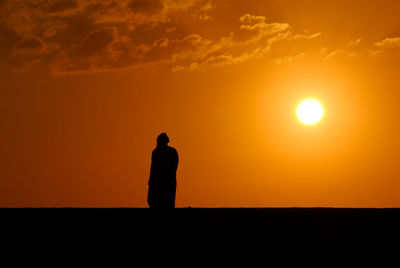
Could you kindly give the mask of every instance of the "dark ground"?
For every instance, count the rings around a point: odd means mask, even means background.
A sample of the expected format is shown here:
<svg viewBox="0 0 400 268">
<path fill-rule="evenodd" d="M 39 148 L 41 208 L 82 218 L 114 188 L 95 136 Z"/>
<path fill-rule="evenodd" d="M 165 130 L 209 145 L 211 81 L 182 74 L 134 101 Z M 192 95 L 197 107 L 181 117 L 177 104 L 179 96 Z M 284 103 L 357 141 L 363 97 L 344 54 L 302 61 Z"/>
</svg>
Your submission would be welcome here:
<svg viewBox="0 0 400 268">
<path fill-rule="evenodd" d="M 293 252 L 311 254 L 328 253 L 332 255 L 361 253 L 364 257 L 379 252 L 400 252 L 400 209 L 301 208 L 182 208 L 169 211 L 156 211 L 144 208 L 119 208 L 111 209 L 97 208 L 34 208 L 12 209 L 2 208 L 0 212 L 2 232 L 2 244 L 14 250 L 39 250 L 43 252 L 71 250 L 107 252 L 112 249 L 139 254 L 143 253 L 157 256 L 160 252 L 179 256 L 191 252 L 208 251 L 219 255 L 221 251 L 230 252 L 232 257 L 245 252 L 253 254 L 264 254 L 287 253 L 286 257 L 291 258 Z"/>
</svg>

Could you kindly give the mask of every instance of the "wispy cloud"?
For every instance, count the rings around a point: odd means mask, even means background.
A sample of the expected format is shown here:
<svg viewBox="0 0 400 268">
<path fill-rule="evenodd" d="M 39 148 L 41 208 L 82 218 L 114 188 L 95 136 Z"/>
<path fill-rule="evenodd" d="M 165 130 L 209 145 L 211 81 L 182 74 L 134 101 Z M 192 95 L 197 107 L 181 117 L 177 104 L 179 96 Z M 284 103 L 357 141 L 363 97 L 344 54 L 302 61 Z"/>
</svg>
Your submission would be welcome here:
<svg viewBox="0 0 400 268">
<path fill-rule="evenodd" d="M 223 21 L 219 18 L 217 10 L 229 8 L 223 1 L 213 0 L 24 0 L 6 0 L 0 2 L 0 61 L 11 69 L 20 72 L 26 72 L 40 64 L 46 66 L 55 74 L 71 74 L 85 72 L 98 72 L 119 70 L 129 68 L 147 68 L 153 66 L 162 66 L 174 72 L 203 71 L 213 68 L 238 64 L 262 58 L 278 64 L 283 64 L 305 58 L 312 53 L 318 54 L 321 60 L 331 60 L 341 56 L 349 57 L 366 56 L 381 57 L 398 53 L 400 49 L 400 37 L 386 38 L 370 43 L 358 37 L 335 42 L 336 48 L 330 43 L 324 43 L 324 32 L 310 32 L 285 21 L 275 21 L 264 15 L 247 13 L 235 17 L 227 16 Z M 226 23 L 223 30 L 209 32 L 211 27 L 218 28 L 218 23 Z"/>
<path fill-rule="evenodd" d="M 194 20 L 203 20 L 211 18 L 207 13 L 215 7 L 210 1 L 201 0 L 72 0 L 9 0 L 0 2 L 0 38 L 7 40 L 0 48 L 0 54 L 12 69 L 28 71 L 34 64 L 40 62 L 48 64 L 57 73 L 84 71 L 90 72 L 103 69 L 122 68 L 136 66 L 141 63 L 163 61 L 179 54 L 176 50 L 182 48 L 181 54 L 185 53 L 186 48 L 181 46 L 186 40 L 188 50 L 192 49 L 189 40 L 193 39 L 189 35 L 171 39 L 161 34 L 159 28 L 163 28 L 163 33 L 173 33 L 176 28 L 172 23 L 177 15 L 183 13 L 191 14 Z"/>
<path fill-rule="evenodd" d="M 296 45 L 298 40 L 310 40 L 318 37 L 320 33 L 309 34 L 303 33 L 293 33 L 292 28 L 288 23 L 268 22 L 265 16 L 246 14 L 238 18 L 241 23 L 239 28 L 232 31 L 228 36 L 224 36 L 213 42 L 210 42 L 208 46 L 202 51 L 202 55 L 198 57 L 196 61 L 189 62 L 186 66 L 182 65 L 177 65 L 172 68 L 173 72 L 200 70 L 204 70 L 210 68 L 242 63 L 252 59 L 260 58 L 271 53 L 274 45 L 287 40 L 286 44 L 280 43 L 285 47 L 292 47 Z"/>
<path fill-rule="evenodd" d="M 393 37 L 391 38 L 387 38 L 381 41 L 374 43 L 373 47 L 370 50 L 370 55 L 375 56 L 384 56 L 384 55 L 396 53 L 400 53 L 400 37 Z"/>
</svg>

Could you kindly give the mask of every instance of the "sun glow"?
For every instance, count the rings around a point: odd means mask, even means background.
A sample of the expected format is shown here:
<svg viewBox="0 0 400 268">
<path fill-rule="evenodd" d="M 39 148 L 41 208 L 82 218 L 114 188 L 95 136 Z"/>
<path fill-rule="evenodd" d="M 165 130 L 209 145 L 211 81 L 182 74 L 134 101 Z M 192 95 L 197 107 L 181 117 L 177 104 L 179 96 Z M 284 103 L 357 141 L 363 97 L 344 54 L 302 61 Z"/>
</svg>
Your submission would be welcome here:
<svg viewBox="0 0 400 268">
<path fill-rule="evenodd" d="M 318 123 L 322 118 L 324 114 L 324 110 L 322 106 L 317 100 L 313 99 L 308 99 L 304 100 L 298 105 L 297 110 L 297 116 L 299 120 L 303 123 L 307 125 L 312 125 Z"/>
</svg>

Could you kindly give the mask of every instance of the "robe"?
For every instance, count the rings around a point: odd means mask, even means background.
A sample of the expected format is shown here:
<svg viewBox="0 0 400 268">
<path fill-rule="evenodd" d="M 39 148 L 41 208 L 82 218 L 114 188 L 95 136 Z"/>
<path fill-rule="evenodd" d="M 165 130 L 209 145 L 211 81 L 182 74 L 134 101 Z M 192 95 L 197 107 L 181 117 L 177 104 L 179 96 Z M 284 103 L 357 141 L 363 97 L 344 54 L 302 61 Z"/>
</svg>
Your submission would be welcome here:
<svg viewBox="0 0 400 268">
<path fill-rule="evenodd" d="M 177 150 L 169 146 L 165 145 L 166 146 L 157 146 L 157 148 L 153 150 L 152 155 L 151 165 L 150 176 L 148 184 L 149 185 L 148 196 L 148 203 L 151 208 L 174 208 L 175 206 L 176 185 L 177 185 L 176 177 L 176 173 L 178 165 L 178 155 Z"/>
</svg>

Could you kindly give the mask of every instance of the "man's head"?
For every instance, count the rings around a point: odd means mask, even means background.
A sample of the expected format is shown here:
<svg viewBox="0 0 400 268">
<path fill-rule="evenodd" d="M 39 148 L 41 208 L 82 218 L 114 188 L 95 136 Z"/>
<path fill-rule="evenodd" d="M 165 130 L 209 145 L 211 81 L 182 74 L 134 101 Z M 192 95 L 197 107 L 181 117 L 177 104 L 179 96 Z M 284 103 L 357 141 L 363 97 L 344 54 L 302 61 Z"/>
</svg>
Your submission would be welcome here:
<svg viewBox="0 0 400 268">
<path fill-rule="evenodd" d="M 161 133 L 157 138 L 157 146 L 166 146 L 168 144 L 169 140 L 169 139 L 166 133 L 164 132 L 165 133 Z"/>
</svg>

